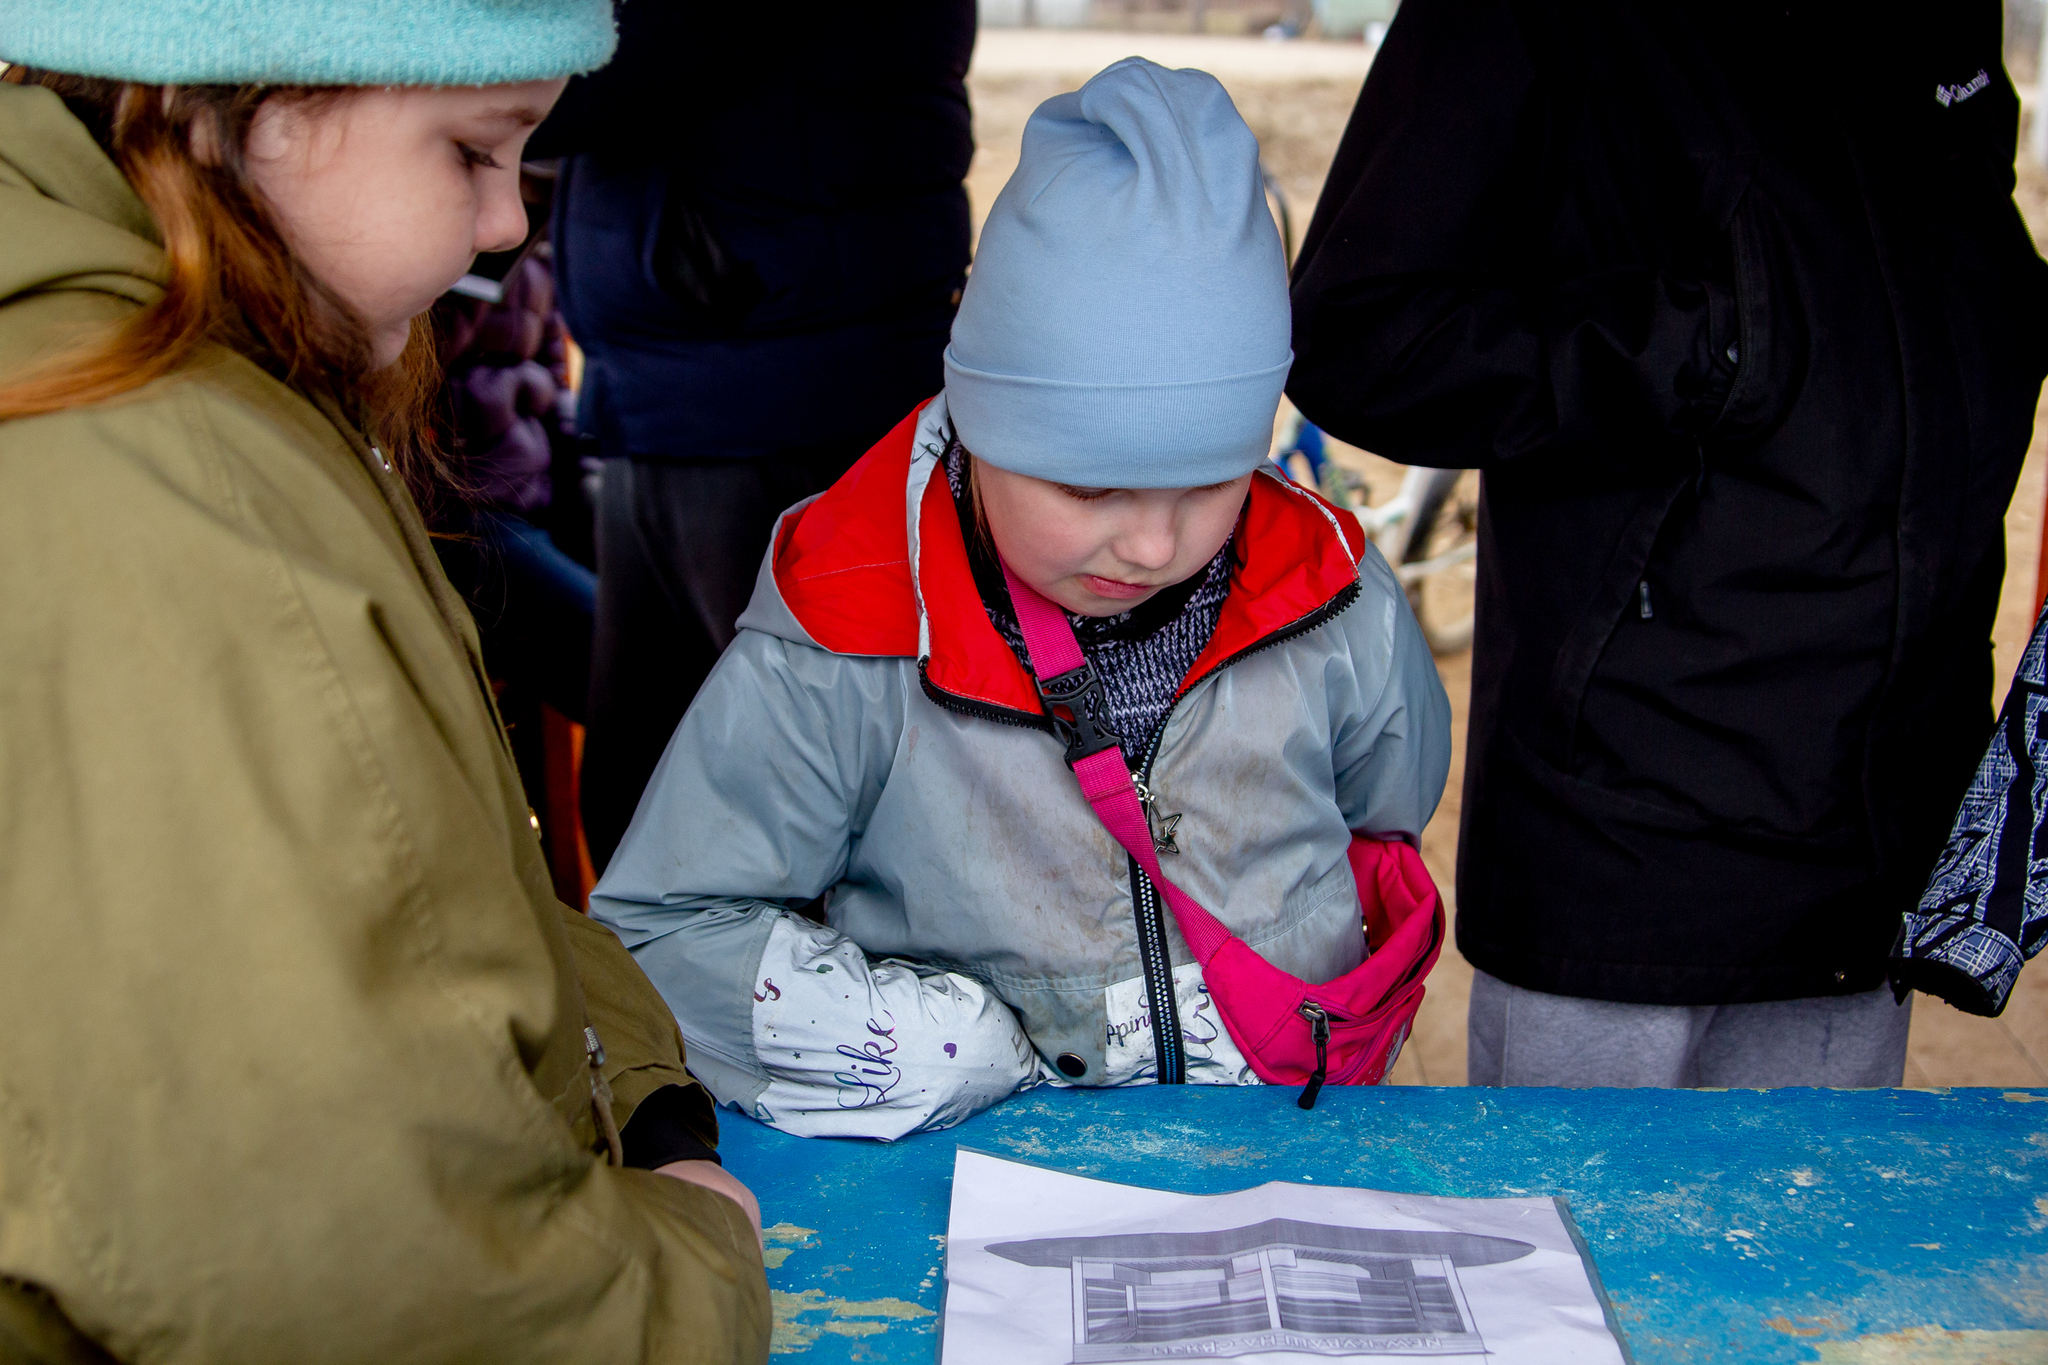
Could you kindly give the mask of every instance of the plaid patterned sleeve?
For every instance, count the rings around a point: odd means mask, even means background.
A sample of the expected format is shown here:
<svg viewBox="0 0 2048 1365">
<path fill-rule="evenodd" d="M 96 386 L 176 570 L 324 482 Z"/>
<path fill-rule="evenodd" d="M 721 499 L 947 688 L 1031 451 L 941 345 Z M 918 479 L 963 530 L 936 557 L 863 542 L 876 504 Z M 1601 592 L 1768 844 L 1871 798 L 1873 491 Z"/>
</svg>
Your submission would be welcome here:
<svg viewBox="0 0 2048 1365">
<path fill-rule="evenodd" d="M 1927 888 L 1914 912 L 1907 914 L 1892 952 L 1891 980 L 1898 994 L 1917 987 L 1971 1013 L 1994 1017 L 2003 1010 L 2023 963 L 2038 953 L 2048 932 L 2048 843 L 2042 834 L 2048 793 L 2048 741 L 2042 717 L 2048 712 L 2048 613 L 2037 620 L 1987 752 L 1974 777 Z"/>
</svg>

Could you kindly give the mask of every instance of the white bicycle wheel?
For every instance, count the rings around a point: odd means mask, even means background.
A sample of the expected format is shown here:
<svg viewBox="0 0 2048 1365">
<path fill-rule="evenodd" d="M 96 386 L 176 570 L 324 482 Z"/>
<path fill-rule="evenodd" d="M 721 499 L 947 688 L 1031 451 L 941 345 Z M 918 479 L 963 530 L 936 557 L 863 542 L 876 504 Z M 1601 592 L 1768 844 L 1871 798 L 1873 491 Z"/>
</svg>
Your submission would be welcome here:
<svg viewBox="0 0 2048 1365">
<path fill-rule="evenodd" d="M 1433 652 L 1447 655 L 1469 648 L 1473 637 L 1479 484 L 1478 471 L 1411 469 L 1409 482 L 1414 508 L 1396 567 L 1418 621 Z"/>
</svg>

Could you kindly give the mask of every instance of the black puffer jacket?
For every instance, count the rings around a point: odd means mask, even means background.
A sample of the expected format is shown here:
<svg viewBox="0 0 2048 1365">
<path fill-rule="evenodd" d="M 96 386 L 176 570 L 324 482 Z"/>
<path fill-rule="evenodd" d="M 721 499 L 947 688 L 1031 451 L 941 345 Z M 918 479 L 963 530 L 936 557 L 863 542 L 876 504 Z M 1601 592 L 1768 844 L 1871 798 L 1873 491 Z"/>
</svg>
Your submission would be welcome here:
<svg viewBox="0 0 2048 1365">
<path fill-rule="evenodd" d="M 707 6 L 676 0 L 630 0 L 619 5 L 620 50 L 611 65 L 572 84 L 527 149 L 530 158 L 565 155 L 553 231 L 563 312 L 587 359 L 579 425 L 610 453 L 646 458 L 745 457 L 804 447 L 839 447 L 849 461 L 943 384 L 941 358 L 970 257 L 970 215 L 963 182 L 973 153 L 965 78 L 977 29 L 973 0 L 912 0 L 881 6 L 805 5 L 774 13 L 752 5 Z"/>
<path fill-rule="evenodd" d="M 1477 643 L 1458 885 L 1460 949 L 1482 970 L 1532 990 L 1639 1003 L 1729 1003 L 1871 990 L 1884 979 L 1887 949 L 1926 879 L 1989 731 L 1990 627 L 2003 574 L 2002 517 L 2027 446 L 2041 378 L 2048 280 L 2011 199 L 2017 102 L 2001 65 L 2001 10 L 1989 0 L 1910 9 L 1659 0 L 1408 0 L 1377 58 L 1310 229 L 1295 282 L 1297 363 L 1288 392 L 1326 430 L 1403 462 L 1484 469 Z"/>
</svg>

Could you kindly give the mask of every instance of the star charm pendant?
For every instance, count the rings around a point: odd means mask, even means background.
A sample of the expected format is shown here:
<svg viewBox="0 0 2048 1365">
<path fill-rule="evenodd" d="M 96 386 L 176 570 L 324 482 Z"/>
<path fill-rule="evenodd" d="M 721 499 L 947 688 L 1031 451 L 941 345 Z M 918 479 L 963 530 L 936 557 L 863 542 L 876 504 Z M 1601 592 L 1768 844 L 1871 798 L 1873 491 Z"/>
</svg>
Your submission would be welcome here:
<svg viewBox="0 0 2048 1365">
<path fill-rule="evenodd" d="M 1179 850 L 1176 839 L 1176 830 L 1183 817 L 1179 814 L 1158 815 L 1148 810 L 1151 819 L 1153 839 L 1156 853 L 1163 855 L 1177 854 Z"/>
<path fill-rule="evenodd" d="M 1179 850 L 1176 839 L 1177 827 L 1183 818 L 1182 814 L 1161 814 L 1157 807 L 1157 796 L 1144 782 L 1134 781 L 1134 787 L 1147 821 L 1148 827 L 1153 839 L 1156 854 L 1164 855 L 1177 854 Z"/>
</svg>

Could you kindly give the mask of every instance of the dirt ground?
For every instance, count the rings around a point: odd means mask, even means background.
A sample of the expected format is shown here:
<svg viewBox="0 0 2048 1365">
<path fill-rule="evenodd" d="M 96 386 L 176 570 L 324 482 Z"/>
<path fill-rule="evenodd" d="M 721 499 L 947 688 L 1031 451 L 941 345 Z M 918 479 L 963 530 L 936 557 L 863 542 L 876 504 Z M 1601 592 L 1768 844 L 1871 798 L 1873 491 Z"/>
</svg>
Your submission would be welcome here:
<svg viewBox="0 0 2048 1365">
<path fill-rule="evenodd" d="M 1365 73 L 1327 75 L 1333 54 L 1244 46 L 1257 40 L 1208 40 L 1209 46 L 1150 52 L 1139 35 L 1118 35 L 1111 53 L 1102 37 L 1006 36 L 985 34 L 970 81 L 978 149 L 968 181 L 977 231 L 988 206 L 1015 167 L 1025 119 L 1042 99 L 1079 86 L 1089 73 L 1130 49 L 1173 65 L 1199 65 L 1216 72 L 1261 143 L 1262 160 L 1280 184 L 1292 215 L 1296 244 L 1306 227 Z M 1973 1019 L 1927 996 L 1917 996 L 1907 1071 L 1908 1086 L 1988 1085 L 2048 1086 L 2048 973 L 2034 967 L 2023 974 L 2007 1013 L 1999 1020 Z M 1996 697 L 2001 699 L 2032 623 L 2044 496 L 2048 496 L 2048 405 L 2037 417 L 2034 441 L 2006 523 L 2009 568 L 1996 629 Z M 1465 1083 L 1465 1019 L 1472 969 L 1448 946 L 1431 980 L 1415 1034 L 1389 1079 L 1396 1084 L 1458 1085 Z M 1452 768 L 1443 803 L 1423 836 L 1424 858 L 1452 903 L 1470 673 L 1469 651 L 1437 659 L 1454 717 Z M 2022 164 L 2019 201 L 2038 242 L 2048 230 L 2048 173 Z M 1390 495 L 1399 484 L 1399 467 L 1347 447 L 1337 449 L 1337 458 L 1368 473 L 1375 503 Z"/>
</svg>

